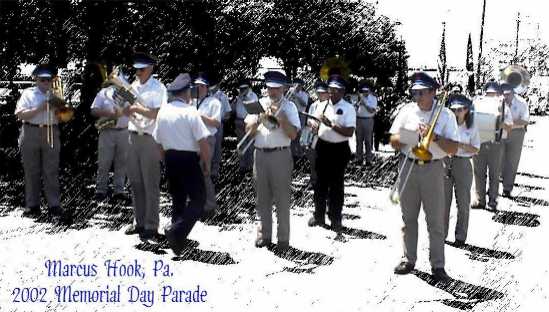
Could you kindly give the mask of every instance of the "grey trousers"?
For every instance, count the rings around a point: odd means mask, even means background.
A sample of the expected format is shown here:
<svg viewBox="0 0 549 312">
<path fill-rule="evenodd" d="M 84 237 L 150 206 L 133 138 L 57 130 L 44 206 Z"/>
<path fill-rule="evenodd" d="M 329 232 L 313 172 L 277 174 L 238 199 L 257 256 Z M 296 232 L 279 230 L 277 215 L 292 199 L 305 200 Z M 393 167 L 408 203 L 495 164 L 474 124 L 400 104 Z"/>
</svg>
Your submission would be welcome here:
<svg viewBox="0 0 549 312">
<path fill-rule="evenodd" d="M 204 207 L 204 211 L 207 212 L 215 211 L 217 208 L 215 189 L 211 176 L 204 176 L 204 180 L 206 191 L 206 201 Z M 212 152 L 214 151 L 216 143 L 216 136 L 208 136 L 207 140 L 210 151 L 210 158 L 208 161 L 211 166 L 212 162 Z"/>
<path fill-rule="evenodd" d="M 96 193 L 106 193 L 108 189 L 108 176 L 111 166 L 114 161 L 114 174 L 113 178 L 114 194 L 125 193 L 126 164 L 129 145 L 128 140 L 128 129 L 105 129 L 100 132 L 98 140 L 98 168 L 96 182 Z"/>
<path fill-rule="evenodd" d="M 24 172 L 25 184 L 25 203 L 26 207 L 33 207 L 40 206 L 41 181 L 43 178 L 45 196 L 49 207 L 55 207 L 60 205 L 60 195 L 59 178 L 58 180 L 60 150 L 61 144 L 59 131 L 58 127 L 53 127 L 53 149 L 47 142 L 47 130 L 45 127 L 41 128 L 24 124 L 21 128 L 19 143 L 20 150 Z"/>
<path fill-rule="evenodd" d="M 258 150 L 255 151 L 255 158 L 253 171 L 254 175 L 256 192 L 256 209 L 260 222 L 260 226 L 258 230 L 258 235 L 262 238 L 267 239 L 271 239 L 272 235 L 272 218 L 273 202 L 276 207 L 278 225 L 277 230 L 278 242 L 289 242 L 290 226 L 290 206 L 291 178 L 293 167 L 293 161 L 290 148 L 279 151 L 265 152 Z"/>
<path fill-rule="evenodd" d="M 471 160 L 471 158 L 465 158 L 454 157 L 445 159 L 446 167 L 445 188 L 445 238 L 448 235 L 450 210 L 453 194 L 455 192 L 457 211 L 457 221 L 455 231 L 455 239 L 465 241 L 467 237 L 471 196 L 471 191 L 473 175 Z"/>
<path fill-rule="evenodd" d="M 253 162 L 254 148 L 253 143 L 248 149 L 244 155 L 239 158 L 239 168 L 242 170 L 249 170 L 252 168 Z M 235 119 L 235 131 L 237 136 L 238 142 L 240 142 L 244 136 L 246 132 L 245 129 L 245 124 L 243 120 L 241 119 Z"/>
<path fill-rule="evenodd" d="M 146 230 L 157 230 L 159 225 L 160 168 L 160 161 L 161 155 L 158 147 L 152 136 L 148 135 L 139 135 L 134 133 L 130 133 L 129 138 L 129 147 L 127 161 L 127 173 L 131 185 L 135 217 L 136 227 L 144 228 Z"/>
<path fill-rule="evenodd" d="M 444 248 L 445 240 L 444 229 L 445 231 L 444 210 L 444 170 L 442 161 L 435 161 L 423 165 L 415 164 L 403 191 L 402 187 L 405 179 L 401 179 L 399 184 L 400 200 L 403 222 L 402 230 L 403 240 L 403 260 L 415 265 L 417 258 L 418 218 L 421 205 L 425 214 L 429 236 L 430 254 L 429 258 L 432 268 L 443 268 L 445 264 Z M 402 168 L 402 161 L 407 161 L 403 169 L 403 176 L 407 173 L 409 168 L 413 163 L 402 158 L 400 168 Z"/>
<path fill-rule="evenodd" d="M 513 189 L 514 183 L 520 160 L 521 154 L 525 133 L 526 132 L 524 128 L 518 128 L 512 130 L 507 140 L 503 144 L 502 176 L 503 180 L 503 190 L 511 192 Z"/>
<path fill-rule="evenodd" d="M 356 154 L 358 162 L 364 160 L 364 154 L 363 150 L 365 145 L 365 155 L 366 161 L 372 161 L 373 157 L 372 148 L 373 136 L 374 118 L 365 118 L 367 119 L 357 117 L 356 122 Z"/>
<path fill-rule="evenodd" d="M 500 172 L 501 168 L 502 144 L 500 143 L 485 142 L 481 144 L 479 153 L 473 157 L 474 168 L 475 188 L 477 200 L 479 204 L 484 205 L 486 204 L 486 184 L 487 172 L 488 170 L 489 186 L 488 191 L 489 203 L 496 204 L 498 196 Z"/>
<path fill-rule="evenodd" d="M 213 156 L 211 166 L 211 175 L 215 178 L 219 176 L 220 166 L 221 161 L 222 157 L 222 152 L 223 130 L 223 122 L 221 122 L 221 124 L 216 133 L 215 136 L 216 143 L 215 144 L 215 148 L 213 152 Z"/>
</svg>

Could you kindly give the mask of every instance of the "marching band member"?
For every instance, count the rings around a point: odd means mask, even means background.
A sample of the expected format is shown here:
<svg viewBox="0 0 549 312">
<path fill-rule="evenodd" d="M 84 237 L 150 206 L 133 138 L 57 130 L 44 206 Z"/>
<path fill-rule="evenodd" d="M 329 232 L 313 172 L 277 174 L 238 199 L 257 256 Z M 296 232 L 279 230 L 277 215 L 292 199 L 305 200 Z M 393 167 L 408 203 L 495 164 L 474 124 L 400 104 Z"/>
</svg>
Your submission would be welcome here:
<svg viewBox="0 0 549 312">
<path fill-rule="evenodd" d="M 44 191 L 48 206 L 48 213 L 55 215 L 61 215 L 63 211 L 60 205 L 60 190 L 58 177 L 59 171 L 59 160 L 61 143 L 57 117 L 48 107 L 48 98 L 52 88 L 52 80 L 57 73 L 56 69 L 47 64 L 39 64 L 34 70 L 32 74 L 35 80 L 35 86 L 25 89 L 18 100 L 14 114 L 22 123 L 19 140 L 19 145 L 24 172 L 25 186 L 25 208 L 22 216 L 36 216 L 40 214 L 40 207 L 41 179 L 44 179 Z M 49 126 L 53 132 L 53 146 L 47 142 Z"/>
<path fill-rule="evenodd" d="M 448 99 L 449 107 L 454 113 L 457 122 L 458 130 L 458 150 L 456 154 L 445 159 L 447 173 L 445 179 L 445 238 L 448 234 L 450 210 L 454 190 L 456 197 L 456 205 L 458 210 L 455 234 L 455 241 L 454 245 L 457 247 L 464 245 L 467 237 L 467 233 L 471 198 L 471 192 L 473 173 L 471 161 L 471 157 L 479 152 L 480 144 L 480 139 L 478 130 L 473 122 L 474 118 L 473 112 L 471 112 L 472 102 L 466 96 L 459 94 L 454 94 Z"/>
<path fill-rule="evenodd" d="M 129 147 L 128 142 L 128 116 L 124 115 L 121 108 L 115 104 L 113 95 L 115 91 L 112 87 L 106 86 L 99 91 L 94 100 L 91 106 L 91 114 L 96 117 L 113 119 L 114 123 L 104 128 L 98 129 L 99 133 L 98 142 L 98 167 L 97 171 L 95 199 L 98 201 L 102 201 L 106 199 L 107 195 L 109 171 L 114 161 L 114 166 L 113 187 L 114 185 L 113 199 L 126 199 L 125 188 L 126 170 L 127 152 Z"/>
<path fill-rule="evenodd" d="M 269 71 L 264 74 L 265 81 L 268 92 L 268 97 L 261 98 L 260 103 L 266 112 L 259 115 L 247 115 L 246 120 L 246 130 L 255 135 L 254 174 L 256 190 L 256 211 L 261 223 L 258 229 L 258 237 L 254 245 L 259 248 L 271 245 L 272 225 L 272 207 L 274 202 L 276 207 L 278 223 L 277 233 L 278 239 L 276 247 L 283 251 L 289 247 L 290 223 L 291 178 L 293 167 L 293 161 L 290 148 L 291 140 L 295 139 L 300 128 L 299 116 L 295 104 L 284 97 L 284 89 L 288 82 L 287 78 L 284 74 L 274 71 Z M 278 126 L 265 126 L 267 118 L 276 118 Z"/>
<path fill-rule="evenodd" d="M 139 104 L 136 103 L 126 107 L 123 111 L 127 114 L 134 114 L 128 125 L 129 135 L 129 147 L 127 161 L 127 173 L 131 184 L 134 210 L 135 224 L 130 225 L 126 230 L 126 235 L 139 234 L 142 240 L 156 239 L 160 237 L 158 233 L 159 220 L 160 166 L 161 156 L 152 135 L 155 125 L 155 121 L 159 108 L 167 103 L 167 94 L 165 86 L 152 76 L 153 71 L 156 61 L 149 55 L 142 53 L 136 53 L 133 66 L 136 70 L 136 79 L 131 85 L 134 92 L 141 100 Z"/>
<path fill-rule="evenodd" d="M 237 137 L 239 143 L 245 135 L 246 131 L 244 121 L 248 114 L 244 106 L 244 102 L 254 102 L 258 101 L 258 96 L 252 91 L 251 87 L 251 83 L 248 79 L 244 79 L 239 82 L 239 93 L 235 105 L 236 118 L 235 119 L 235 130 Z M 252 166 L 253 158 L 253 146 L 251 146 L 246 152 L 243 156 L 239 156 L 239 169 L 241 173 L 243 173 L 251 170 Z"/>
<path fill-rule="evenodd" d="M 290 100 L 292 100 L 296 106 L 299 112 L 303 112 L 307 111 L 309 100 L 309 95 L 304 89 L 304 80 L 300 78 L 297 78 L 293 80 L 294 93 Z M 298 133 L 297 139 L 293 140 L 291 145 L 292 155 L 294 157 L 294 161 L 303 156 L 304 150 L 300 143 L 300 133 Z M 300 124 L 304 125 L 306 119 L 304 116 L 300 116 Z"/>
<path fill-rule="evenodd" d="M 318 177 L 314 192 L 315 212 L 308 222 L 308 226 L 324 226 L 327 202 L 329 206 L 328 215 L 331 222 L 331 228 L 337 232 L 342 231 L 342 209 L 344 201 L 344 173 L 351 156 L 348 139 L 353 135 L 356 124 L 356 114 L 353 106 L 342 98 L 345 94 L 346 82 L 340 75 L 331 75 L 327 82 L 331 103 L 320 111 L 318 106 L 316 111 L 325 113 L 317 115 L 322 122 L 318 130 L 319 138 L 316 145 L 316 168 Z"/>
<path fill-rule="evenodd" d="M 210 87 L 210 91 L 213 97 L 217 98 L 221 103 L 222 107 L 221 112 L 222 120 L 218 129 L 215 136 L 216 138 L 216 142 L 215 151 L 213 152 L 211 173 L 211 177 L 214 181 L 218 179 L 219 174 L 221 161 L 222 157 L 222 147 L 224 128 L 224 122 L 229 120 L 231 111 L 232 111 L 229 100 L 226 94 L 223 90 L 219 89 L 218 84 L 216 84 Z"/>
<path fill-rule="evenodd" d="M 408 155 L 407 159 L 401 156 L 401 162 L 406 162 L 400 168 L 405 173 L 411 168 L 409 178 L 400 180 L 399 189 L 403 223 L 402 231 L 403 237 L 403 257 L 400 264 L 394 270 L 395 274 L 408 274 L 414 269 L 417 257 L 418 217 L 421 205 L 425 213 L 429 235 L 430 259 L 434 279 L 438 281 L 448 281 L 449 277 L 445 271 L 444 245 L 445 241 L 444 229 L 444 168 L 441 160 L 449 154 L 454 154 L 457 150 L 457 126 L 456 121 L 449 110 L 444 108 L 440 114 L 438 120 L 433 120 L 437 109 L 436 90 L 439 86 L 435 80 L 423 72 L 418 72 L 412 75 L 411 91 L 414 101 L 406 105 L 400 110 L 393 123 L 390 130 L 391 135 L 390 140 L 391 146 L 403 155 Z M 432 160 L 424 161 L 417 159 L 413 153 L 408 153 L 412 147 L 410 142 L 404 141 L 404 130 L 416 132 L 422 137 L 426 135 L 433 122 L 436 122 L 433 141 L 429 146 L 429 150 L 432 154 Z M 403 188 L 404 180 L 408 183 Z"/>
<path fill-rule="evenodd" d="M 503 191 L 502 196 L 511 198 L 511 192 L 512 192 L 517 171 L 520 160 L 524 138 L 529 120 L 529 110 L 528 105 L 524 99 L 514 93 L 514 89 L 510 86 L 503 86 L 503 95 L 508 109 L 512 116 L 513 121 L 513 125 L 507 139 L 503 143 L 503 156 L 502 165 Z"/>
<path fill-rule="evenodd" d="M 318 98 L 315 102 L 310 105 L 308 112 L 311 115 L 320 116 L 325 112 L 321 111 L 326 108 L 330 96 L 328 92 L 328 88 L 327 84 L 320 80 L 315 83 L 315 89 Z M 310 184 L 314 187 L 316 184 L 317 179 L 316 162 L 316 151 L 313 145 L 307 149 L 307 157 L 310 163 L 311 170 L 310 179 Z M 313 133 L 317 136 L 318 132 L 319 124 L 315 120 L 311 119 L 307 119 L 307 125 L 312 129 L 314 129 Z M 314 140 L 312 143 L 314 144 Z"/>
<path fill-rule="evenodd" d="M 211 167 L 212 160 L 211 158 L 216 145 L 216 134 L 221 124 L 222 115 L 221 114 L 222 104 L 217 98 L 208 95 L 209 80 L 205 73 L 199 73 L 198 77 L 194 80 L 194 84 L 197 88 L 198 96 L 197 105 L 197 109 L 201 116 L 203 121 L 207 128 L 210 134 L 207 139 L 210 152 L 210 159 L 208 159 L 208 166 Z M 204 208 L 206 217 L 212 216 L 217 207 L 215 189 L 210 174 L 204 176 L 206 188 L 206 203 Z"/>
<path fill-rule="evenodd" d="M 154 139 L 160 146 L 161 152 L 164 156 L 169 189 L 173 201 L 172 216 L 172 224 L 164 228 L 167 240 L 175 254 L 179 255 L 186 246 L 188 242 L 186 238 L 203 212 L 206 196 L 206 190 L 203 177 L 209 175 L 210 165 L 210 146 L 207 140 L 211 135 L 199 113 L 192 103 L 190 88 L 190 76 L 186 74 L 179 74 L 176 79 L 167 86 L 167 90 L 173 95 L 174 99 L 170 103 L 162 105 L 158 113 L 156 124 L 153 134 Z"/>
<path fill-rule="evenodd" d="M 359 102 L 357 106 L 357 118 L 356 141 L 356 146 L 357 164 L 362 165 L 364 156 L 363 155 L 363 149 L 365 145 L 365 153 L 366 165 L 370 165 L 373 159 L 372 147 L 374 122 L 374 118 L 378 107 L 376 95 L 373 95 L 368 85 L 363 82 L 359 87 L 359 94 L 360 92 Z"/>
<path fill-rule="evenodd" d="M 482 143 L 478 154 L 473 156 L 476 200 L 471 207 L 477 209 L 484 209 L 486 205 L 486 176 L 488 171 L 489 184 L 488 193 L 489 200 L 488 205 L 492 211 L 496 211 L 501 167 L 502 146 L 500 141 L 497 137 L 495 140 Z M 497 100 L 501 94 L 501 86 L 496 82 L 488 82 L 485 86 L 485 97 L 480 97 L 474 103 L 475 111 L 489 111 L 496 115 L 501 115 L 501 101 Z M 505 109 L 502 125 L 504 129 L 501 140 L 506 138 L 507 132 L 512 126 L 512 116 L 508 109 Z"/>
</svg>

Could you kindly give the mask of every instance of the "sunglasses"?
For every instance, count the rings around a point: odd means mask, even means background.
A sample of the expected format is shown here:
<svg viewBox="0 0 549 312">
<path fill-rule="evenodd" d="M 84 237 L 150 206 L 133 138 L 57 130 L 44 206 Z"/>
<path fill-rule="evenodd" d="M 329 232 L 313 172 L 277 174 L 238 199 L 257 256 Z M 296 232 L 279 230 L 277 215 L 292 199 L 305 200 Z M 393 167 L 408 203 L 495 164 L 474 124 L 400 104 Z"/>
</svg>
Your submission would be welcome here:
<svg viewBox="0 0 549 312">
<path fill-rule="evenodd" d="M 424 95 L 426 95 L 430 92 L 429 91 L 428 89 L 424 90 L 410 90 L 411 95 L 414 97 L 420 97 Z"/>
</svg>

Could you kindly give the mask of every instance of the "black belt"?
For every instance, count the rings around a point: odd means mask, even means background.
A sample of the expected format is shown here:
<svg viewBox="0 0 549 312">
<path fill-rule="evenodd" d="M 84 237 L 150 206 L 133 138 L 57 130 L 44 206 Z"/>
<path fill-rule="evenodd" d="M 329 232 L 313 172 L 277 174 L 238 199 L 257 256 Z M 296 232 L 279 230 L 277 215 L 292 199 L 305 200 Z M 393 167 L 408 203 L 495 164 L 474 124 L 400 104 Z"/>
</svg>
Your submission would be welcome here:
<svg viewBox="0 0 549 312">
<path fill-rule="evenodd" d="M 269 153 L 270 152 L 281 151 L 289 148 L 289 146 L 280 146 L 282 147 L 265 148 L 258 148 L 256 147 L 255 149 L 260 151 Z"/>
<path fill-rule="evenodd" d="M 134 134 L 142 136 L 143 135 L 152 136 L 151 134 L 144 132 L 138 132 L 133 130 L 129 130 L 129 132 Z"/>
<path fill-rule="evenodd" d="M 360 119 L 373 119 L 374 117 L 375 116 L 365 117 L 358 116 L 355 118 Z"/>
<path fill-rule="evenodd" d="M 470 156 L 459 156 L 456 155 L 452 156 L 452 158 L 465 159 L 469 159 L 472 157 Z"/>
<path fill-rule="evenodd" d="M 44 128 L 49 126 L 54 127 L 58 127 L 58 125 L 56 124 L 46 125 L 48 124 L 35 124 L 28 122 L 23 122 L 23 125 L 27 125 L 33 127 Z"/>
<path fill-rule="evenodd" d="M 114 130 L 116 131 L 127 130 L 127 128 L 121 128 L 114 127 L 110 128 L 106 128 L 102 130 Z M 136 131 L 135 133 L 137 133 Z"/>
<path fill-rule="evenodd" d="M 414 164 L 423 165 L 428 164 L 432 162 L 434 162 L 432 163 L 442 160 L 440 159 L 422 160 L 419 159 L 407 158 L 407 160 L 416 163 Z"/>
</svg>

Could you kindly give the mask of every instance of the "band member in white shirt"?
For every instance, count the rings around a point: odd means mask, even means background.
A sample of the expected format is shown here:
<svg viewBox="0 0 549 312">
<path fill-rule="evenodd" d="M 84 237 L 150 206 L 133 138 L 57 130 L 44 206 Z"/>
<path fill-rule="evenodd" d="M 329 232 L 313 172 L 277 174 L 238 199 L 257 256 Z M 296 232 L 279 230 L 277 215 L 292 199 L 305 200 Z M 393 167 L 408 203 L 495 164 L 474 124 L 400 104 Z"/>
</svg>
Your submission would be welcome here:
<svg viewBox="0 0 549 312">
<path fill-rule="evenodd" d="M 57 118 L 51 105 L 47 106 L 52 87 L 52 80 L 57 74 L 57 70 L 48 64 L 39 64 L 33 71 L 32 75 L 35 80 L 35 86 L 25 89 L 18 100 L 14 114 L 22 123 L 20 130 L 19 145 L 24 172 L 25 186 L 25 207 L 23 215 L 31 217 L 38 216 L 41 212 L 40 206 L 41 180 L 44 180 L 44 192 L 48 206 L 48 213 L 55 216 L 61 215 L 63 211 L 60 206 L 59 167 L 59 160 L 61 144 Z"/>
<path fill-rule="evenodd" d="M 316 145 L 316 168 L 318 176 L 314 191 L 315 212 L 308 222 L 308 226 L 325 226 L 326 208 L 328 204 L 328 215 L 331 222 L 331 228 L 337 232 L 342 231 L 342 209 L 344 201 L 344 173 L 351 156 L 349 141 L 354 132 L 356 124 L 356 114 L 353 106 L 343 99 L 346 87 L 346 81 L 339 75 L 331 75 L 327 82 L 330 101 L 316 108 L 317 115 L 321 121 L 318 131 L 319 138 Z"/>
<path fill-rule="evenodd" d="M 205 73 L 199 73 L 197 78 L 194 80 L 194 84 L 197 88 L 197 93 L 198 97 L 197 102 L 197 109 L 201 116 L 210 134 L 207 139 L 211 153 L 210 152 L 210 157 L 212 157 L 216 144 L 216 134 L 222 122 L 222 104 L 218 99 L 208 94 L 209 90 L 209 79 Z M 217 207 L 216 199 L 215 188 L 210 175 L 205 176 L 206 194 L 207 194 L 205 207 L 204 208 L 205 212 L 204 217 L 207 218 L 213 216 Z M 210 158 L 209 163 L 210 168 L 212 162 Z"/>
<path fill-rule="evenodd" d="M 300 128 L 299 116 L 295 104 L 284 97 L 284 90 L 289 81 L 284 74 L 274 71 L 270 71 L 264 74 L 265 81 L 268 91 L 268 96 L 261 99 L 260 103 L 265 112 L 259 115 L 248 115 L 245 120 L 247 131 L 251 131 L 251 136 L 255 135 L 254 176 L 256 187 L 256 209 L 260 224 L 255 246 L 259 248 L 269 246 L 272 241 L 272 224 L 273 202 L 276 207 L 278 225 L 277 232 L 277 249 L 284 250 L 289 248 L 290 230 L 290 221 L 291 179 L 293 167 L 293 161 L 290 148 L 291 140 L 295 139 Z"/>
<path fill-rule="evenodd" d="M 153 135 L 160 148 L 160 153 L 164 155 L 169 191 L 172 197 L 172 224 L 165 228 L 166 237 L 174 253 L 179 255 L 188 244 L 187 237 L 198 219 L 202 216 L 206 197 L 206 190 L 203 177 L 209 175 L 210 167 L 210 149 L 207 139 L 210 134 L 202 119 L 200 114 L 192 104 L 190 88 L 190 75 L 181 73 L 174 81 L 168 84 L 167 89 L 173 96 L 173 100 L 169 103 L 162 105 L 158 113 Z"/>
<path fill-rule="evenodd" d="M 503 189 L 502 196 L 510 198 L 519 164 L 524 138 L 529 120 L 529 110 L 528 103 L 521 97 L 515 94 L 514 90 L 511 85 L 506 84 L 502 84 L 502 89 L 504 100 L 510 113 L 511 113 L 513 121 L 513 125 L 507 139 L 503 141 L 502 178 Z"/>
<path fill-rule="evenodd" d="M 445 184 L 445 233 L 447 238 L 449 227 L 450 210 L 454 191 L 456 200 L 457 212 L 457 218 L 455 232 L 455 239 L 454 246 L 459 247 L 464 245 L 467 237 L 469 214 L 471 199 L 471 190 L 473 178 L 472 157 L 480 150 L 480 139 L 478 130 L 474 122 L 474 116 L 471 110 L 472 106 L 472 102 L 465 96 L 458 93 L 451 96 L 448 101 L 450 109 L 454 112 L 458 128 L 458 150 L 456 154 L 449 157 L 445 158 L 446 169 Z"/>
<path fill-rule="evenodd" d="M 159 219 L 160 173 L 160 154 L 152 135 L 155 125 L 156 118 L 159 108 L 167 103 L 167 92 L 165 86 L 152 75 L 156 60 L 148 54 L 142 53 L 136 53 L 133 66 L 136 70 L 136 78 L 131 85 L 133 91 L 138 97 L 138 101 L 124 109 L 125 113 L 132 116 L 128 125 L 129 137 L 129 144 L 127 170 L 128 177 L 131 185 L 135 217 L 135 223 L 126 229 L 126 235 L 139 234 L 142 240 L 158 240 L 160 237 L 158 233 Z"/>
<path fill-rule="evenodd" d="M 364 154 L 363 150 L 365 149 L 365 155 L 366 165 L 370 165 L 373 159 L 373 151 L 372 153 L 373 140 L 374 118 L 378 108 L 377 100 L 376 96 L 372 94 L 370 87 L 365 83 L 361 83 L 359 86 L 359 101 L 357 105 L 356 152 L 356 161 L 360 166 L 363 162 L 364 158 Z"/>
<path fill-rule="evenodd" d="M 451 280 L 445 270 L 445 258 L 444 253 L 445 237 L 444 204 L 445 200 L 444 189 L 444 178 L 445 174 L 442 159 L 457 152 L 457 125 L 455 117 L 448 109 L 442 108 L 439 117 L 434 126 L 434 135 L 433 140 L 429 146 L 429 151 L 432 155 L 432 159 L 428 160 L 419 159 L 410 150 L 416 142 L 408 141 L 406 133 L 413 132 L 418 134 L 413 136 L 417 141 L 417 136 L 424 137 L 435 121 L 434 117 L 439 105 L 435 98 L 436 90 L 439 86 L 435 80 L 424 72 L 417 72 L 412 75 L 411 91 L 414 101 L 407 104 L 400 110 L 393 123 L 390 130 L 391 135 L 390 140 L 391 146 L 401 154 L 401 162 L 399 175 L 410 173 L 408 178 L 401 178 L 398 187 L 403 223 L 402 231 L 403 237 L 403 256 L 400 263 L 394 269 L 395 274 L 409 274 L 414 268 L 417 260 L 418 218 L 421 206 L 425 214 L 429 236 L 429 256 L 434 280 L 445 282 Z"/>
<path fill-rule="evenodd" d="M 312 134 L 312 138 L 310 138 L 310 142 L 307 142 L 309 145 L 306 152 L 308 160 L 309 160 L 311 173 L 310 174 L 310 185 L 314 188 L 316 184 L 317 180 L 316 161 L 316 157 L 317 157 L 315 148 L 318 138 L 318 132 L 319 124 L 314 120 L 310 118 L 306 118 L 307 125 L 311 130 Z M 325 109 L 328 107 L 327 103 L 330 97 L 327 84 L 320 80 L 315 83 L 315 90 L 317 94 L 318 99 L 309 106 L 308 114 L 315 116 L 320 116 L 325 113 Z M 315 129 L 314 131 L 311 129 Z"/>
</svg>

